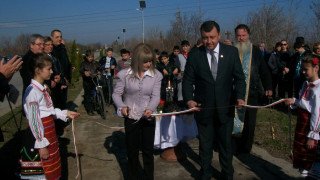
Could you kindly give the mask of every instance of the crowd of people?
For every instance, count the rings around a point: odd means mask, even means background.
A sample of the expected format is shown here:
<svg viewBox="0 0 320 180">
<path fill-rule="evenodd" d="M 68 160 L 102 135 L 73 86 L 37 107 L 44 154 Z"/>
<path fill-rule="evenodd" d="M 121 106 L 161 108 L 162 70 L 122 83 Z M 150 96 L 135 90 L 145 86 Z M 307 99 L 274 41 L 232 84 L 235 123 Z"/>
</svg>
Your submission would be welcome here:
<svg viewBox="0 0 320 180">
<path fill-rule="evenodd" d="M 221 179 L 233 179 L 234 170 L 232 164 L 233 155 L 251 152 L 254 136 L 257 114 L 257 110 L 243 106 L 248 105 L 259 105 L 261 97 L 269 97 L 275 100 L 287 98 L 284 103 L 298 109 L 298 117 L 293 152 L 293 166 L 309 179 L 320 177 L 320 165 L 317 159 L 320 123 L 319 77 L 320 43 L 315 43 L 311 49 L 306 43 L 303 37 L 297 37 L 293 45 L 294 52 L 290 50 L 287 40 L 276 42 L 272 52 L 267 51 L 263 42 L 255 46 L 250 39 L 250 28 L 243 23 L 235 27 L 235 41 L 228 40 L 220 41 L 220 25 L 214 21 L 205 21 L 200 28 L 201 39 L 191 48 L 190 41 L 182 40 L 180 46 L 174 46 L 171 53 L 154 49 L 149 44 L 139 44 L 131 52 L 125 48 L 120 50 L 121 60 L 117 61 L 113 56 L 113 48 L 108 48 L 105 55 L 98 61 L 94 61 L 94 52 L 88 49 L 79 69 L 83 82 L 85 110 L 89 116 L 94 116 L 93 93 L 95 86 L 92 80 L 97 73 L 101 74 L 101 82 L 106 103 L 114 106 L 115 114 L 124 118 L 128 164 L 127 179 L 154 179 L 154 161 L 153 154 L 154 148 L 164 149 L 161 157 L 168 161 L 184 160 L 186 156 L 181 143 L 197 137 L 199 141 L 200 173 L 202 179 L 212 179 L 212 150 L 218 151 L 221 169 Z M 10 90 L 9 81 L 15 72 L 20 71 L 23 82 L 23 103 L 24 115 L 28 121 L 29 127 L 24 136 L 21 164 L 21 179 L 59 179 L 61 175 L 60 157 L 57 137 L 61 134 L 69 118 L 73 120 L 81 114 L 63 109 L 67 108 L 67 94 L 74 69 L 70 63 L 60 30 L 53 30 L 49 36 L 34 34 L 30 36 L 29 51 L 21 58 L 15 56 L 7 62 L 0 61 L 0 101 Z M 157 113 L 178 111 L 197 107 L 201 109 L 193 113 L 156 119 L 152 114 Z M 139 174 L 139 150 L 142 150 L 143 166 L 143 174 Z M 113 88 L 115 78 L 117 83 Z"/>
</svg>

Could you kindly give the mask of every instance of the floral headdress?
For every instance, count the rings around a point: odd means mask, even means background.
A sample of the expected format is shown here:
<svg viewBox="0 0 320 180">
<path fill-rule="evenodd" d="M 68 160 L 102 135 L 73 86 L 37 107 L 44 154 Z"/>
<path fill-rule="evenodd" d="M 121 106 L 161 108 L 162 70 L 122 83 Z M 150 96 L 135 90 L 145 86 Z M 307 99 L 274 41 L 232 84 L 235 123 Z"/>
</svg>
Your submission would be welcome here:
<svg viewBox="0 0 320 180">
<path fill-rule="evenodd" d="M 319 59 L 315 57 L 315 58 L 312 59 L 312 63 L 315 65 L 318 65 L 319 63 Z"/>
</svg>

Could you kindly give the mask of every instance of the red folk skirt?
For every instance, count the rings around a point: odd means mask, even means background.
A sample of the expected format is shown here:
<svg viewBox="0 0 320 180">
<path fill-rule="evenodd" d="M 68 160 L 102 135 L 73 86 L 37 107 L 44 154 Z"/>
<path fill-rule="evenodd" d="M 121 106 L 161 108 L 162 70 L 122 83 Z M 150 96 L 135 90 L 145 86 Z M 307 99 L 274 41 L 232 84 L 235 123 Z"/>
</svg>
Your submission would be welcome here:
<svg viewBox="0 0 320 180">
<path fill-rule="evenodd" d="M 316 145 L 314 149 L 308 149 L 306 145 L 308 138 L 307 136 L 310 130 L 310 113 L 305 110 L 299 108 L 298 110 L 298 114 L 296 126 L 295 133 L 293 148 L 293 166 L 296 168 L 301 168 L 306 170 L 310 170 L 315 160 L 316 156 Z M 317 140 L 316 142 L 315 140 L 315 144 L 318 144 Z"/>
<path fill-rule="evenodd" d="M 23 150 L 21 162 L 21 176 L 23 180 L 23 177 L 32 179 L 33 177 L 35 178 L 41 174 L 45 173 L 45 178 L 48 180 L 55 180 L 60 178 L 61 176 L 61 164 L 59 147 L 58 142 L 56 135 L 55 124 L 53 118 L 53 116 L 49 116 L 41 119 L 43 124 L 44 130 L 44 137 L 47 138 L 50 144 L 51 145 L 47 146 L 49 153 L 50 154 L 48 159 L 44 159 L 36 158 L 39 160 L 31 159 L 29 158 L 32 157 L 39 157 L 39 155 L 38 151 L 34 151 L 37 153 L 35 156 L 29 154 L 33 153 L 29 151 L 28 145 L 23 147 Z M 34 163 L 39 164 L 39 162 L 42 167 L 42 172 L 38 170 L 36 171 L 35 172 L 35 167 L 30 166 L 30 163 Z M 34 141 L 30 141 L 33 142 L 29 146 L 31 145 L 32 148 L 29 148 L 33 151 Z M 30 128 L 28 133 L 32 135 Z M 27 155 L 28 159 L 24 157 Z M 30 136 L 26 137 L 30 138 Z"/>
</svg>

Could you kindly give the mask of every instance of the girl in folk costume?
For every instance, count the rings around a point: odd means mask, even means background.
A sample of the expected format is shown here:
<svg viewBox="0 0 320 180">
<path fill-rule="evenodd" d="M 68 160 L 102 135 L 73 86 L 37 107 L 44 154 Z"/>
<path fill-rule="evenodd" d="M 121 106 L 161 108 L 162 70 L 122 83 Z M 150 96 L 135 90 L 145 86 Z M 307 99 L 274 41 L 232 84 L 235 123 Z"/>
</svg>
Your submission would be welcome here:
<svg viewBox="0 0 320 180">
<path fill-rule="evenodd" d="M 298 107 L 298 115 L 295 133 L 293 149 L 293 165 L 295 168 L 299 168 L 300 173 L 304 176 L 308 176 L 308 172 L 311 168 L 315 160 L 316 156 L 316 149 L 318 142 L 320 138 L 319 134 L 320 128 L 320 114 L 319 110 L 320 106 L 320 90 L 319 67 L 319 58 L 314 55 L 308 55 L 303 58 L 302 64 L 303 68 L 302 71 L 307 80 L 305 81 L 299 94 L 299 99 L 291 98 L 287 99 L 285 103 L 293 108 Z"/>
<path fill-rule="evenodd" d="M 36 54 L 30 63 L 30 71 L 32 78 L 31 83 L 26 90 L 23 99 L 23 106 L 29 126 L 24 137 L 21 153 L 21 179 L 43 179 L 52 180 L 59 179 L 61 175 L 61 166 L 59 149 L 53 117 L 65 121 L 69 118 L 73 119 L 81 114 L 66 110 L 62 110 L 53 107 L 53 104 L 50 96 L 47 91 L 47 86 L 43 84 L 45 80 L 49 80 L 52 73 L 52 65 L 51 58 L 45 54 Z"/>
</svg>

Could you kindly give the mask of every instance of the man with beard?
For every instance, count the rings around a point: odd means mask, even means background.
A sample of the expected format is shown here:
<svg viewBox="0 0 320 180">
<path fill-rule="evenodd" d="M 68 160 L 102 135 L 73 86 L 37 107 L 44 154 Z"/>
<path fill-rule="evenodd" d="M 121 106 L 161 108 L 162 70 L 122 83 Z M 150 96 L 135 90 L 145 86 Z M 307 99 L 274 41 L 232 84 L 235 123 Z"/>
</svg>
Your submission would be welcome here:
<svg viewBox="0 0 320 180">
<path fill-rule="evenodd" d="M 184 75 L 182 85 L 183 98 L 189 108 L 201 106 L 201 110 L 194 113 L 198 129 L 199 141 L 199 151 L 201 170 L 201 180 L 209 180 L 212 176 L 212 169 L 211 165 L 213 156 L 214 140 L 217 139 L 217 148 L 219 151 L 219 158 L 221 169 L 221 175 L 224 177 L 214 177 L 217 179 L 233 179 L 233 174 L 234 170 L 232 164 L 232 132 L 234 115 L 234 105 L 240 108 L 244 105 L 245 85 L 245 79 L 239 58 L 237 49 L 232 46 L 225 45 L 219 42 L 220 38 L 220 27 L 215 21 L 207 21 L 202 24 L 200 28 L 203 46 L 193 48 L 188 55 L 184 71 Z"/>
<path fill-rule="evenodd" d="M 233 45 L 238 48 L 239 53 L 239 57 L 241 61 L 244 74 L 245 74 L 246 86 L 245 104 L 254 105 L 258 105 L 258 100 L 259 92 L 261 92 L 260 85 L 261 81 L 265 92 L 265 96 L 272 96 L 272 82 L 270 73 L 266 64 L 258 47 L 254 46 L 249 40 L 250 30 L 248 26 L 244 24 L 239 24 L 235 29 L 236 41 Z M 238 154 L 241 153 L 250 153 L 254 139 L 254 135 L 256 120 L 257 109 L 243 108 L 239 110 L 236 108 L 236 115 L 235 121 L 239 120 L 244 123 L 241 138 L 235 137 L 234 149 L 234 153 Z M 236 125 L 234 129 L 237 127 Z"/>
</svg>

